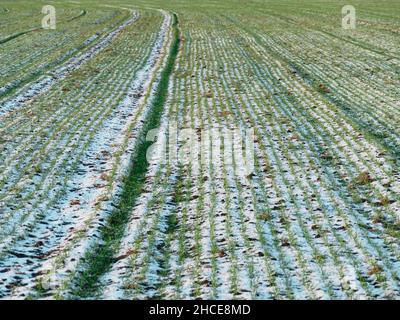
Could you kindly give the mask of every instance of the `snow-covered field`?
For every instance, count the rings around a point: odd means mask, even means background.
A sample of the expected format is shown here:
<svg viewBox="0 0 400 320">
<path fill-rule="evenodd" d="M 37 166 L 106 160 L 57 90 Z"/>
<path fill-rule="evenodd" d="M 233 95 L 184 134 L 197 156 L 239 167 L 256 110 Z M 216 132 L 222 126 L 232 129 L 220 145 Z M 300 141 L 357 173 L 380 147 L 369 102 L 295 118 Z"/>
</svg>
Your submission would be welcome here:
<svg viewBox="0 0 400 320">
<path fill-rule="evenodd" d="M 0 14 L 0 299 L 396 299 L 400 298 L 400 105 L 399 2 L 391 0 L 380 6 L 372 1 L 352 1 L 357 13 L 357 29 L 343 30 L 341 16 L 342 1 L 248 1 L 245 6 L 234 0 L 206 1 L 117 0 L 104 2 L 87 0 L 78 2 L 51 2 L 57 13 L 57 29 L 41 29 L 41 5 L 33 1 L 2 1 Z M 239 135 L 241 144 L 231 143 Z"/>
</svg>

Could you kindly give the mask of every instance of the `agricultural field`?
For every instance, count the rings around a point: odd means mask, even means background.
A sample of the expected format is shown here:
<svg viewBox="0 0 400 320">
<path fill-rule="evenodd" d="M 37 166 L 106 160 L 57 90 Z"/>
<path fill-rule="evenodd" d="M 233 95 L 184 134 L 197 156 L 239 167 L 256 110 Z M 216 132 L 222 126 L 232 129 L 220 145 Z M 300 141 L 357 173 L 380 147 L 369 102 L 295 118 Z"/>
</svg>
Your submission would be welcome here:
<svg viewBox="0 0 400 320">
<path fill-rule="evenodd" d="M 0 299 L 400 299 L 400 2 L 395 0 L 378 1 L 304 0 L 203 0 L 21 1 L 1 0 L 0 11 Z M 355 29 L 342 27 L 342 7 L 352 5 L 356 11 Z M 42 8 L 47 5 L 55 8 L 56 28 L 45 28 Z"/>
</svg>

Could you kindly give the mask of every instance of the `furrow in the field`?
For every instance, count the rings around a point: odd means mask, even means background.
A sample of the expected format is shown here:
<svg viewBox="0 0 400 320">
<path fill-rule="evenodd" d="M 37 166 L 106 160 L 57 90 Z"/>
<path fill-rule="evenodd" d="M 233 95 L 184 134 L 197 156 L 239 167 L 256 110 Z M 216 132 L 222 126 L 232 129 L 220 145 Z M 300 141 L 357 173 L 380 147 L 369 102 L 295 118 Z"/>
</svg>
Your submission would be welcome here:
<svg viewBox="0 0 400 320">
<path fill-rule="evenodd" d="M 179 182 L 170 175 L 168 166 L 163 170 L 155 163 L 156 171 L 153 182 L 150 196 L 147 201 L 144 197 L 140 197 L 140 200 L 146 200 L 135 208 L 129 226 L 127 235 L 124 239 L 119 252 L 123 259 L 114 264 L 111 273 L 105 276 L 105 290 L 104 294 L 106 298 L 114 296 L 114 292 L 126 298 L 161 298 L 163 294 L 161 289 L 162 285 L 162 274 L 168 274 L 168 267 L 169 259 L 165 260 L 165 253 L 169 251 L 168 234 L 170 221 L 168 219 L 174 211 L 176 207 L 174 202 L 173 189 Z M 129 255 L 124 257 L 128 251 Z M 151 180 L 154 177 L 148 176 Z"/>
<path fill-rule="evenodd" d="M 99 111 L 98 105 L 94 101 L 88 105 L 92 108 L 87 108 L 84 114 L 76 121 L 72 121 L 74 117 L 67 117 L 59 126 L 54 128 L 54 134 L 50 136 L 47 142 L 43 145 L 34 145 L 21 151 L 25 153 L 29 152 L 27 156 L 23 154 L 13 153 L 12 157 L 8 158 L 5 164 L 6 169 L 3 173 L 3 194 L 0 200 L 4 201 L 11 197 L 9 192 L 15 188 L 23 186 L 26 181 L 20 179 L 30 178 L 35 175 L 34 163 L 40 166 L 46 163 L 46 159 L 51 156 L 58 161 L 64 159 L 59 155 L 64 155 L 65 161 L 65 151 L 71 147 L 71 143 L 78 144 L 82 141 L 82 137 L 86 137 L 90 131 L 83 128 L 95 125 L 97 120 Z M 109 105 L 113 101 L 121 98 L 111 96 L 104 100 L 104 103 Z M 47 177 L 43 176 L 31 186 L 34 186 L 42 182 Z M 59 139 L 57 139 L 61 130 L 68 131 Z M 36 170 L 36 174 L 40 174 L 41 168 Z M 57 163 L 53 164 L 52 168 L 57 168 Z M 102 103 L 101 97 L 97 103 Z M 93 122 L 89 122 L 90 118 L 92 118 Z M 21 159 L 18 163 L 15 159 Z M 45 141 L 42 140 L 37 143 Z M 81 130 L 78 135 L 79 130 Z"/>
<path fill-rule="evenodd" d="M 20 249 L 31 248 L 35 241 L 43 243 L 36 251 L 45 251 L 49 258 L 43 267 L 43 259 L 37 261 L 35 265 L 31 267 L 35 272 L 27 285 L 31 289 L 36 280 L 35 277 L 42 276 L 45 271 L 52 271 L 53 265 L 51 261 L 57 260 L 55 252 L 59 252 L 65 249 L 63 258 L 67 258 L 67 247 L 75 244 L 74 250 L 78 251 L 75 256 L 71 258 L 73 262 L 77 262 L 85 250 L 86 241 L 82 244 L 81 234 L 90 227 L 93 233 L 92 240 L 96 238 L 95 230 L 104 220 L 104 216 L 112 207 L 111 199 L 118 191 L 132 150 L 131 146 L 139 131 L 138 127 L 143 121 L 143 117 L 146 113 L 143 109 L 142 103 L 152 91 L 151 87 L 153 71 L 157 69 L 165 50 L 163 46 L 166 29 L 169 23 L 169 18 L 166 18 L 160 35 L 147 61 L 141 68 L 130 81 L 130 85 L 125 87 L 129 89 L 125 94 L 127 98 L 121 102 L 120 106 L 102 127 L 111 129 L 106 135 L 96 130 L 91 132 L 91 139 L 86 142 L 81 154 L 82 158 L 79 167 L 74 167 L 79 171 L 78 175 L 65 181 L 74 181 L 69 183 L 70 192 L 67 198 L 63 197 L 59 202 L 53 202 L 54 206 L 51 213 L 41 218 L 46 220 L 36 227 L 25 245 L 22 240 Z M 15 268 L 22 268 L 23 253 L 21 253 L 21 264 L 14 263 Z M 27 288 L 23 288 L 18 294 L 20 298 L 25 295 Z M 70 204 L 74 201 L 79 202 L 81 209 Z M 55 220 L 59 215 L 61 211 L 64 217 L 57 222 Z M 108 179 L 99 179 L 100 175 L 107 175 Z M 57 237 L 48 237 L 49 233 L 56 233 Z M 55 279 L 56 286 L 60 284 L 61 279 Z M 97 222 L 97 226 L 90 223 L 94 218 Z M 15 274 L 15 270 L 10 270 L 9 275 Z M 92 184 L 98 184 L 99 188 L 94 188 Z M 103 214 L 97 212 L 101 207 Z M 8 281 L 14 281 L 12 275 Z M 79 210 L 86 211 L 80 215 Z M 65 271 L 60 269 L 60 275 Z M 136 92 L 142 92 L 139 96 Z"/>
<path fill-rule="evenodd" d="M 322 121 L 321 125 L 325 127 L 329 132 L 331 136 L 320 138 L 320 146 L 332 145 L 332 155 L 339 157 L 336 161 L 343 159 L 341 162 L 350 164 L 355 163 L 352 167 L 348 166 L 342 169 L 341 167 L 338 168 L 342 176 L 349 180 L 349 177 L 354 179 L 363 172 L 367 172 L 378 180 L 372 183 L 373 187 L 372 191 L 375 198 L 371 200 L 376 204 L 378 200 L 387 196 L 391 199 L 397 199 L 395 188 L 399 185 L 396 176 L 393 177 L 393 165 L 385 159 L 384 154 L 368 142 L 362 137 L 347 123 L 336 121 L 337 115 L 323 105 L 318 107 L 325 107 L 325 111 L 316 113 L 311 109 L 309 111 L 317 121 Z M 303 97 L 304 105 L 308 99 L 313 102 L 313 97 Z M 326 128 L 326 123 L 330 123 L 333 128 L 330 127 Z M 396 209 L 396 204 L 392 204 L 392 209 Z M 397 217 L 393 212 L 390 216 Z M 353 140 L 349 139 L 349 135 L 353 137 Z M 346 134 L 341 133 L 345 130 Z M 395 185 L 390 186 L 391 182 Z M 325 151 L 321 150 L 322 154 Z M 334 141 L 330 138 L 333 137 Z"/>
<path fill-rule="evenodd" d="M 101 60 L 95 58 L 96 65 L 102 65 L 106 66 L 102 72 L 97 72 L 90 78 L 84 81 L 80 81 L 79 84 L 75 81 L 65 84 L 62 88 L 51 91 L 40 103 L 37 102 L 20 109 L 19 112 L 13 112 L 4 117 L 3 122 L 4 126 L 1 131 L 7 144 L 3 146 L 2 155 L 4 154 L 2 166 L 3 168 L 2 178 L 6 177 L 6 169 L 9 164 L 16 164 L 16 159 L 20 158 L 20 161 L 26 161 L 29 156 L 32 158 L 32 153 L 37 153 L 40 146 L 45 144 L 52 143 L 58 135 L 61 128 L 67 125 L 71 127 L 78 124 L 74 121 L 72 121 L 73 117 L 78 117 L 78 122 L 82 116 L 89 114 L 87 108 L 77 107 L 88 103 L 88 99 L 97 91 L 104 92 L 102 96 L 96 98 L 98 101 L 93 100 L 92 103 L 100 103 L 109 95 L 106 90 L 110 83 L 116 83 L 116 81 L 122 81 L 130 76 L 130 69 L 122 70 L 117 65 L 122 62 L 124 58 L 122 49 L 121 54 L 111 61 L 104 55 Z M 65 96 L 63 107 L 59 107 L 60 95 Z M 42 104 L 47 102 L 50 105 L 44 111 Z M 37 126 L 34 121 L 42 123 L 42 126 Z M 26 117 L 30 117 L 33 121 L 26 121 Z M 67 95 L 64 88 L 69 88 Z M 58 127 L 53 123 L 59 123 Z M 84 72 L 92 69 L 82 70 Z M 53 108 L 55 104 L 58 108 Z M 46 141 L 42 137 L 47 137 Z M 113 70 L 110 74 L 109 70 Z M 22 152 L 26 153 L 24 156 Z"/>
<path fill-rule="evenodd" d="M 363 231 L 364 226 L 371 226 L 371 213 L 377 210 L 373 208 L 377 206 L 382 206 L 381 210 L 385 211 L 388 215 L 387 217 L 392 217 L 395 213 L 396 204 L 388 208 L 384 205 L 379 205 L 380 201 L 379 199 L 384 199 L 388 194 L 379 182 L 374 182 L 374 188 L 368 192 L 368 196 L 366 194 L 366 192 L 355 186 L 348 188 L 347 184 L 343 184 L 343 178 L 353 177 L 352 180 L 357 180 L 357 178 L 365 172 L 369 172 L 375 177 L 382 177 L 381 172 L 377 173 L 374 169 L 380 167 L 371 167 L 368 162 L 365 161 L 365 158 L 374 159 L 377 158 L 381 162 L 376 164 L 379 166 L 382 162 L 379 156 L 379 152 L 374 152 L 374 154 L 369 154 L 369 151 L 374 148 L 370 144 L 362 154 L 364 159 L 357 160 L 357 165 L 362 167 L 349 168 L 348 166 L 344 167 L 341 165 L 335 168 L 331 168 L 328 160 L 326 165 L 330 175 L 331 175 L 331 181 L 337 185 L 336 190 L 340 190 L 341 197 L 344 197 L 345 201 L 351 204 L 352 203 L 358 207 L 363 215 L 358 217 L 358 221 L 354 227 L 357 233 L 365 234 L 365 238 L 361 238 L 366 248 L 373 250 L 375 253 L 379 253 L 379 259 L 383 259 L 382 263 L 392 264 L 387 261 L 396 261 L 393 259 L 392 252 L 387 258 L 385 253 L 378 252 L 381 250 L 380 246 L 384 245 L 383 249 L 387 245 L 391 246 L 393 240 L 389 238 L 383 232 L 382 236 L 386 244 L 381 243 L 381 240 L 372 241 L 369 239 L 376 239 L 376 235 L 370 232 Z M 346 126 L 345 125 L 336 128 L 337 131 L 330 132 L 333 136 L 337 136 L 340 138 L 333 143 L 341 144 L 341 148 L 346 147 L 347 142 L 351 149 L 351 142 L 359 140 L 359 135 L 355 135 L 354 140 L 348 143 L 348 137 L 341 137 L 337 132 L 339 132 Z M 317 142 L 317 147 L 312 146 L 318 153 L 318 145 L 326 146 L 327 145 L 334 145 L 330 140 L 322 138 L 321 141 Z M 344 157 L 341 151 L 336 152 L 333 150 L 329 152 L 336 163 L 339 159 Z M 365 201 L 365 196 L 371 197 L 372 194 L 373 196 L 371 204 Z M 311 127 L 311 131 L 314 136 L 317 136 L 321 134 Z M 322 149 L 319 152 L 325 159 L 326 149 Z M 385 173 L 382 179 L 382 181 L 390 181 Z M 354 154 L 350 154 L 350 159 L 354 159 L 357 157 L 355 152 Z M 332 118 L 329 118 L 326 123 L 333 123 Z M 361 200 L 363 202 L 362 206 L 356 204 Z M 378 225 L 374 228 L 380 229 L 381 234 L 382 230 Z M 306 119 L 310 119 L 310 116 L 306 114 Z M 349 164 L 353 161 L 352 160 L 348 160 L 346 159 Z M 323 128 L 329 132 L 330 128 Z M 356 146 L 358 150 L 360 150 L 360 146 Z M 374 221 L 374 215 L 372 215 L 372 221 Z M 303 127 L 306 122 L 302 122 Z M 345 148 L 345 152 L 350 149 Z M 346 212 L 346 208 L 341 208 Z M 395 274 L 394 279 L 398 278 Z M 339 175 L 337 170 L 341 171 Z M 322 134 L 321 136 L 324 137 L 326 135 Z M 323 122 L 321 126 L 325 126 Z M 367 171 L 363 170 L 363 166 Z M 358 191 L 360 195 L 356 195 Z M 349 197 L 349 193 L 351 193 L 351 197 Z M 360 227 L 356 227 L 358 223 Z M 305 132 L 308 136 L 310 135 Z M 396 273 L 393 268 L 392 270 Z"/>
<path fill-rule="evenodd" d="M 202 88 L 201 91 L 204 92 L 205 92 L 205 89 L 207 88 Z M 234 269 L 233 269 L 234 271 L 236 270 Z M 225 185 L 225 187 L 226 187 L 226 186 Z M 232 241 L 231 242 L 232 244 Z"/>
<path fill-rule="evenodd" d="M 276 35 L 271 39 L 277 48 L 281 48 L 284 42 L 284 51 L 280 53 L 286 56 L 291 55 L 295 49 L 296 54 L 293 60 L 298 62 L 301 58 L 302 64 L 318 70 L 316 77 L 323 73 L 334 74 L 336 77 L 330 77 L 328 82 L 321 78 L 318 80 L 326 82 L 327 85 L 337 85 L 341 83 L 345 80 L 351 80 L 354 88 L 360 91 L 359 86 L 370 86 L 373 91 L 363 92 L 369 94 L 385 96 L 380 89 L 385 89 L 385 93 L 390 93 L 391 96 L 396 94 L 399 83 L 396 70 L 400 68 L 400 63 L 396 61 L 389 61 L 381 58 L 375 54 L 370 54 L 367 52 L 361 52 L 339 41 L 330 41 L 326 37 L 311 33 L 299 35 L 287 34 L 280 36 Z M 320 49 L 314 53 L 306 55 L 302 52 L 313 52 L 316 46 Z M 330 64 L 326 65 L 325 61 L 331 57 L 335 57 Z M 359 58 L 356 60 L 351 58 L 355 56 Z M 393 109 L 390 111 L 399 112 Z M 323 70 L 320 69 L 323 65 Z"/>
<path fill-rule="evenodd" d="M 350 200 L 350 204 L 352 203 L 352 200 Z M 343 196 L 343 194 L 341 194 L 341 196 Z M 360 212 L 364 212 L 364 210 Z M 318 153 L 318 150 L 317 150 Z M 340 186 L 340 183 L 339 186 Z M 347 191 L 344 191 L 347 192 Z M 346 193 L 345 194 L 346 194 Z M 340 195 L 340 194 L 339 194 Z M 346 211 L 346 210 L 345 210 Z"/>
</svg>

